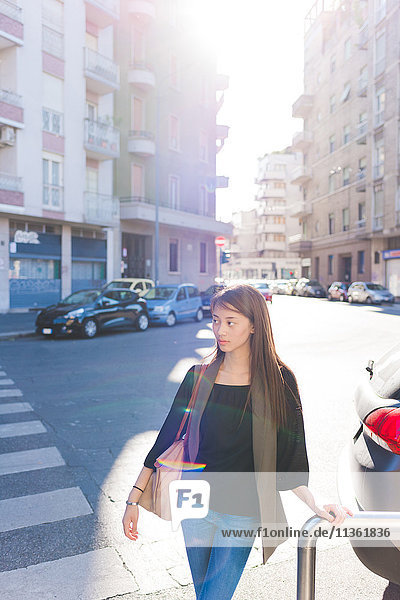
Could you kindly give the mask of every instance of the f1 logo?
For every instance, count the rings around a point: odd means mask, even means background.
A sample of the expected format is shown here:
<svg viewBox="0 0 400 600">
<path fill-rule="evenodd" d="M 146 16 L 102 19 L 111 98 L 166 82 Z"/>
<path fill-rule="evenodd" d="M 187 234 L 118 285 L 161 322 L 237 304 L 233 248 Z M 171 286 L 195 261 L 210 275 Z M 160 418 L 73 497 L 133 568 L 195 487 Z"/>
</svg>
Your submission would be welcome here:
<svg viewBox="0 0 400 600">
<path fill-rule="evenodd" d="M 209 482 L 202 480 L 190 480 L 190 485 L 187 481 L 175 480 L 170 483 L 169 490 L 172 524 L 173 531 L 177 530 L 181 521 L 190 518 L 203 518 L 208 514 L 210 493 L 210 486 Z"/>
</svg>

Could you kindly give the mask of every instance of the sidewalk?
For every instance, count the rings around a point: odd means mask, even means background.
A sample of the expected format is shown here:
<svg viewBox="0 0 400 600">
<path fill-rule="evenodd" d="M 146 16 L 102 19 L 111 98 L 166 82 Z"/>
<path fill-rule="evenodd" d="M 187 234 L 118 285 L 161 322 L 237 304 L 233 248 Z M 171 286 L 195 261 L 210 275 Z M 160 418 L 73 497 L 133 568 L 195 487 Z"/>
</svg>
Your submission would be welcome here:
<svg viewBox="0 0 400 600">
<path fill-rule="evenodd" d="M 37 311 L 25 312 L 12 312 L 0 314 L 0 339 L 18 336 L 33 335 L 35 332 L 35 320 L 37 315 Z"/>
</svg>

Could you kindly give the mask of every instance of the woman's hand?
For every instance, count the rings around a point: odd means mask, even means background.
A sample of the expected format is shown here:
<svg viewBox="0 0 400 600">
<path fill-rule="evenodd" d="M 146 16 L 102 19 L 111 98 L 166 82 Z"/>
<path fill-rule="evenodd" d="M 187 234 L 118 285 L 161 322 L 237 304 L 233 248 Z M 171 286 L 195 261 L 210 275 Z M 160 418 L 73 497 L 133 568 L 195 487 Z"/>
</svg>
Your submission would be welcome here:
<svg viewBox="0 0 400 600">
<path fill-rule="evenodd" d="M 139 507 L 135 506 L 127 505 L 122 521 L 123 525 L 124 533 L 127 538 L 133 541 L 136 541 L 138 536 L 137 526 L 139 514 Z"/>
<path fill-rule="evenodd" d="M 353 516 L 353 512 L 349 509 L 341 505 L 333 504 L 326 504 L 321 508 L 316 505 L 313 508 L 313 509 L 317 515 L 327 520 L 334 526 L 338 526 L 343 523 L 347 516 Z"/>
</svg>

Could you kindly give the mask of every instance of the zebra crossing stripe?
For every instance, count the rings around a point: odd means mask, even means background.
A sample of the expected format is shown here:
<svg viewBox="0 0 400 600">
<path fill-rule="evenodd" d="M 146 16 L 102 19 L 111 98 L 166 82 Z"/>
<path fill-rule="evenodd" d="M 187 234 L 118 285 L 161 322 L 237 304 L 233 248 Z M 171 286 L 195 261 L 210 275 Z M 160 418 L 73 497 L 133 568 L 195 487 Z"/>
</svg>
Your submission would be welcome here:
<svg viewBox="0 0 400 600">
<path fill-rule="evenodd" d="M 25 422 L 20 422 L 8 424 L 4 424 L 0 425 L 0 438 L 7 438 L 17 436 L 22 436 L 42 433 L 46 433 L 48 431 L 46 429 L 40 421 L 29 421 Z"/>
<path fill-rule="evenodd" d="M 6 378 L 4 379 L 0 379 L 0 385 L 14 385 L 14 381 L 12 379 L 8 379 Z"/>
<path fill-rule="evenodd" d="M 1 600 L 12 600 L 25 598 L 29 596 L 29 600 L 42 600 L 52 598 L 59 600 L 97 600 L 125 595 L 137 591 L 138 587 L 133 577 L 123 565 L 115 550 L 111 548 L 104 548 L 77 555 L 42 563 L 19 569 L 0 573 Z"/>
<path fill-rule="evenodd" d="M 0 501 L 0 532 L 11 531 L 17 529 L 68 519 L 90 514 L 93 512 L 81 490 L 77 487 L 60 489 L 49 492 L 20 497 L 6 499 Z"/>
<path fill-rule="evenodd" d="M 1 398 L 22 397 L 23 395 L 22 391 L 18 389 L 5 389 L 7 390 L 0 389 L 0 398 Z"/>
<path fill-rule="evenodd" d="M 41 469 L 56 467 L 66 465 L 61 455 L 56 447 L 46 447 L 37 449 L 8 453 L 0 455 L 0 476 L 5 475 Z"/>
<path fill-rule="evenodd" d="M 27 412 L 34 411 L 32 407 L 29 403 L 25 402 L 19 402 L 17 403 L 12 403 L 0 405 L 0 415 L 10 414 L 23 412 Z"/>
</svg>

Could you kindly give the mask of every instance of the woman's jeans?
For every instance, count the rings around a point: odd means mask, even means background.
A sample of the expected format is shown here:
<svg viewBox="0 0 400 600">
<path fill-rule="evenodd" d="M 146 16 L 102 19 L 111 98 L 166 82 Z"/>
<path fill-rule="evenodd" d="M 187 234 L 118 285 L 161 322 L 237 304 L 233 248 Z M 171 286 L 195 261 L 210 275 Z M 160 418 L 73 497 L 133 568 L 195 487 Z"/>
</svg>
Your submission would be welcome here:
<svg viewBox="0 0 400 600">
<path fill-rule="evenodd" d="M 236 536 L 223 537 L 222 530 L 252 530 L 257 528 L 258 522 L 254 517 L 222 514 L 209 510 L 208 515 L 201 519 L 187 519 L 182 521 L 182 528 L 197 600 L 231 600 L 243 571 L 254 541 L 254 537 Z"/>
</svg>

